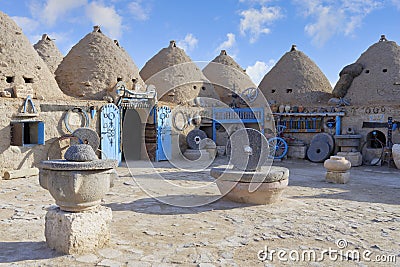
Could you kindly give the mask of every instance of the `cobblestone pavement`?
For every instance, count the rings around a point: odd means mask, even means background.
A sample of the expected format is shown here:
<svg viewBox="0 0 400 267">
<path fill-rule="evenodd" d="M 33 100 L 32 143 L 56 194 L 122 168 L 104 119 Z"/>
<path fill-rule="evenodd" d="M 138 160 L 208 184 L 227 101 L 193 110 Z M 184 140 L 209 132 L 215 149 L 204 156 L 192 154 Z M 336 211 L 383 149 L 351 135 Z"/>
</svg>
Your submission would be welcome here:
<svg viewBox="0 0 400 267">
<path fill-rule="evenodd" d="M 324 169 L 322 165 L 303 161 L 285 160 L 274 164 L 290 168 L 290 182 L 281 202 L 270 205 L 248 205 L 219 200 L 207 205 L 190 208 L 175 207 L 162 203 L 143 192 L 136 184 L 126 167 L 118 168 L 119 178 L 102 203 L 113 210 L 112 234 L 109 247 L 99 250 L 95 253 L 80 256 L 62 255 L 47 248 L 44 236 L 44 218 L 47 208 L 55 203 L 50 194 L 39 186 L 37 177 L 0 181 L 0 266 L 230 266 L 400 266 L 400 170 L 386 167 L 352 167 L 350 183 L 343 185 L 325 183 L 324 178 Z M 210 185 L 212 181 L 207 171 L 197 173 L 178 171 L 165 162 L 155 164 L 155 169 L 141 168 L 141 162 L 132 162 L 135 167 L 134 174 L 147 174 L 150 180 L 154 172 L 162 173 L 168 181 L 184 186 Z M 218 189 L 212 185 L 198 191 L 197 196 L 184 195 L 180 192 L 168 192 L 158 198 L 164 202 L 181 198 L 183 203 L 190 198 L 200 199 L 218 195 Z M 258 253 L 267 247 L 270 254 L 274 249 L 271 259 L 265 261 L 259 260 L 266 254 Z M 390 260 L 393 254 L 397 263 L 367 262 L 376 259 Z M 302 255 L 308 258 L 307 253 L 316 255 L 316 260 L 302 261 Z M 329 249 L 340 251 L 332 254 L 329 260 Z M 356 252 L 361 255 L 361 261 L 356 261 Z M 340 247 L 335 243 L 341 239 Z M 280 255 L 283 260 L 277 259 L 280 250 Z M 223 163 L 222 159 L 215 164 Z M 324 259 L 319 261 L 322 254 Z"/>
</svg>

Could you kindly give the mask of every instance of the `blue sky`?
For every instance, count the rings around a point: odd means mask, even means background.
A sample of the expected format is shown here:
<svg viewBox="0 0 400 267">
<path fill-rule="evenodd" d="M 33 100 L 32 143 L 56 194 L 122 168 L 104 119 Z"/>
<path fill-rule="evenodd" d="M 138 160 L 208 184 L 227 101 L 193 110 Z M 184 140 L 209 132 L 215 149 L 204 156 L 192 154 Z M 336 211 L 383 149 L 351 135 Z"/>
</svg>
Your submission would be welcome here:
<svg viewBox="0 0 400 267">
<path fill-rule="evenodd" d="M 224 48 L 245 69 L 257 84 L 265 74 L 290 48 L 293 43 L 317 64 L 333 84 L 337 81 L 340 70 L 346 65 L 352 63 L 371 45 L 379 40 L 381 34 L 385 34 L 388 39 L 400 43 L 400 0 L 291 0 L 287 1 L 267 0 L 108 0 L 0 0 L 0 10 L 6 13 L 16 21 L 33 44 L 37 42 L 43 33 L 49 33 L 65 56 L 71 47 L 92 30 L 93 25 L 101 25 L 104 33 L 114 39 L 118 39 L 121 46 L 125 48 L 139 68 L 162 48 L 167 46 L 170 40 L 175 40 L 194 61 L 210 61 Z"/>
</svg>

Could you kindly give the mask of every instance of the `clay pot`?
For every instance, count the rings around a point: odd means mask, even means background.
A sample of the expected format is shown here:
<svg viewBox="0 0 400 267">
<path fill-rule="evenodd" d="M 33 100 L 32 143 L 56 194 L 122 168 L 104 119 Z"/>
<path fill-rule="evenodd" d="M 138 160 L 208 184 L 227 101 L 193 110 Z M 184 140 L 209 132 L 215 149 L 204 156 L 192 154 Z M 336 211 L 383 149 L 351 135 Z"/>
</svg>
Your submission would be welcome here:
<svg viewBox="0 0 400 267">
<path fill-rule="evenodd" d="M 304 111 L 304 106 L 300 105 L 299 107 L 298 105 L 298 111 L 299 113 L 303 113 Z"/>
<path fill-rule="evenodd" d="M 325 160 L 324 165 L 324 167 L 328 170 L 326 171 L 337 172 L 344 172 L 350 169 L 351 168 L 351 164 L 345 157 L 335 156 L 331 156 L 329 159 Z"/>
<path fill-rule="evenodd" d="M 394 162 L 397 168 L 400 169 L 400 144 L 394 144 L 392 148 L 392 154 Z"/>
</svg>

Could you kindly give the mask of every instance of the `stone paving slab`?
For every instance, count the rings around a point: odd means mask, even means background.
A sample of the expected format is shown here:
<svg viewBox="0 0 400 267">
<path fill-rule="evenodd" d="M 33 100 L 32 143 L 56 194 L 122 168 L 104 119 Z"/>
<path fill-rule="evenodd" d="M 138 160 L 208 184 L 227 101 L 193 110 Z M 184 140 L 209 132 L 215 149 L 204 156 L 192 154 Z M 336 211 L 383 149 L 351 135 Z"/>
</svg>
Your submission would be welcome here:
<svg viewBox="0 0 400 267">
<path fill-rule="evenodd" d="M 131 177 L 128 168 L 118 168 L 119 178 L 102 203 L 113 210 L 113 220 L 111 226 L 111 242 L 109 247 L 87 255 L 62 255 L 48 248 L 44 236 L 44 215 L 54 202 L 49 193 L 40 187 L 37 177 L 0 181 L 0 266 L 400 266 L 400 171 L 394 168 L 380 167 L 359 167 L 351 169 L 351 177 L 348 184 L 329 184 L 324 181 L 325 170 L 321 164 L 298 160 L 284 160 L 275 164 L 290 169 L 289 185 L 280 203 L 262 206 L 241 204 L 219 200 L 204 206 L 189 208 L 174 207 L 160 202 L 145 194 Z M 357 262 L 346 258 L 330 262 L 327 255 L 322 262 L 289 261 L 280 263 L 275 254 L 274 261 L 260 261 L 257 257 L 259 251 L 264 249 L 302 252 L 312 250 L 319 255 L 325 250 L 338 248 L 335 242 L 343 238 L 347 245 L 343 250 L 371 251 L 373 257 L 395 255 L 397 263 Z M 173 182 L 184 185 L 197 185 L 212 182 L 206 170 L 200 174 L 184 173 L 172 169 L 170 163 L 155 163 L 155 170 L 143 169 L 136 171 L 149 174 L 156 172 L 162 173 Z M 175 192 L 168 192 L 164 199 L 182 197 Z M 218 192 L 210 190 L 211 195 Z"/>
</svg>

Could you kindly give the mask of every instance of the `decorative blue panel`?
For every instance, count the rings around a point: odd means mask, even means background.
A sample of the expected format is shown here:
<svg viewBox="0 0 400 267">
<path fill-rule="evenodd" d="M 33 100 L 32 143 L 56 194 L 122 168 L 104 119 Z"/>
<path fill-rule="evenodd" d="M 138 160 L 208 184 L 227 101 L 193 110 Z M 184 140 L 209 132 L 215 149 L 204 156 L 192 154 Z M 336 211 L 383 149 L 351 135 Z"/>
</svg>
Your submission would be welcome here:
<svg viewBox="0 0 400 267">
<path fill-rule="evenodd" d="M 101 116 L 100 126 L 101 128 L 101 142 L 102 158 L 112 159 L 116 159 L 120 164 L 121 160 L 121 145 L 120 110 L 116 105 L 112 104 L 107 104 L 102 107 L 100 116 Z"/>
<path fill-rule="evenodd" d="M 156 161 L 170 160 L 172 152 L 171 127 L 171 109 L 166 106 L 162 106 L 157 109 L 157 142 Z"/>
<path fill-rule="evenodd" d="M 38 144 L 44 145 L 45 143 L 45 123 L 41 121 L 39 121 L 38 124 Z"/>
</svg>

